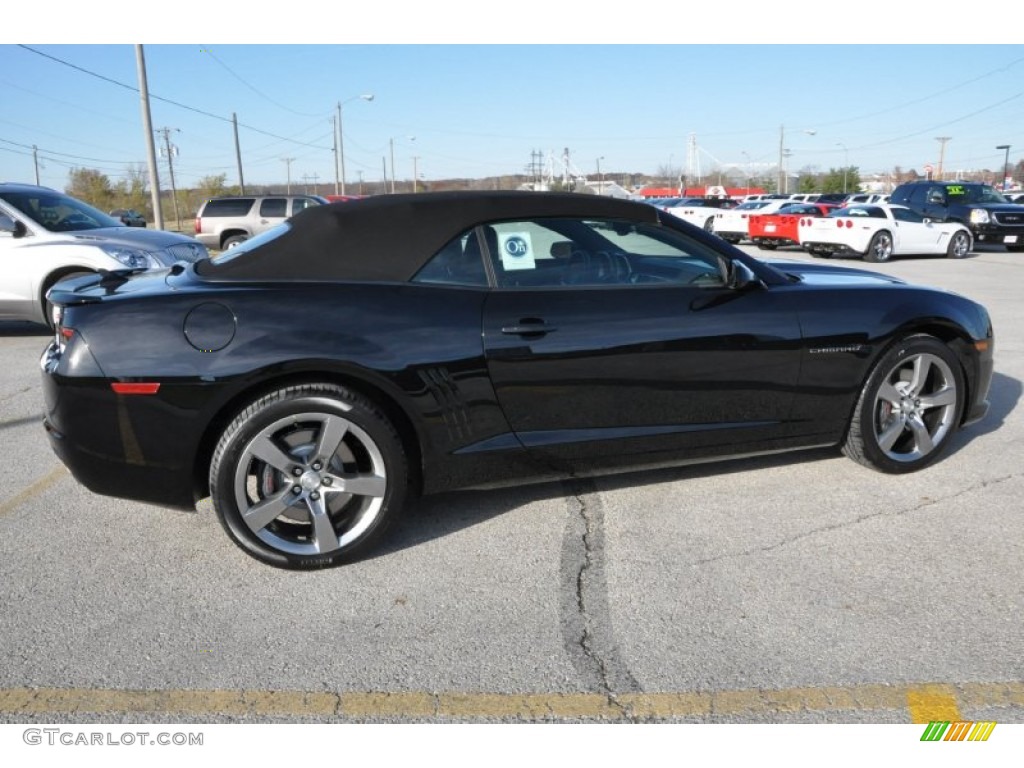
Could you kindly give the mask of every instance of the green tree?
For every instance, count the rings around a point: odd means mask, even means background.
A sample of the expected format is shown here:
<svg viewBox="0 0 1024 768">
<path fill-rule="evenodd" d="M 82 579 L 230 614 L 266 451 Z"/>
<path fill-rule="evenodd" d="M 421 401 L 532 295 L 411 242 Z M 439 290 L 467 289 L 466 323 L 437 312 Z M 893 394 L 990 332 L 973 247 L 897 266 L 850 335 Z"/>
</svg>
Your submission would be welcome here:
<svg viewBox="0 0 1024 768">
<path fill-rule="evenodd" d="M 859 169 L 855 166 L 847 166 L 849 167 L 830 168 L 828 172 L 822 180 L 821 191 L 825 193 L 840 193 L 845 191 L 851 193 L 859 191 L 861 182 L 859 174 Z"/>
<path fill-rule="evenodd" d="M 84 201 L 103 211 L 109 210 L 113 205 L 115 193 L 110 180 L 106 175 L 95 169 L 79 168 L 73 168 L 69 173 L 69 183 L 65 190 L 71 196 Z"/>
<path fill-rule="evenodd" d="M 126 170 L 126 178 L 118 181 L 114 187 L 112 207 L 133 209 L 143 214 L 149 219 L 153 219 L 148 197 L 148 173 L 144 165 L 138 164 L 130 164 Z"/>
<path fill-rule="evenodd" d="M 205 176 L 199 179 L 195 187 L 195 191 L 204 199 L 220 196 L 227 193 L 226 182 L 227 177 L 226 173 L 220 173 L 222 174 Z"/>
</svg>

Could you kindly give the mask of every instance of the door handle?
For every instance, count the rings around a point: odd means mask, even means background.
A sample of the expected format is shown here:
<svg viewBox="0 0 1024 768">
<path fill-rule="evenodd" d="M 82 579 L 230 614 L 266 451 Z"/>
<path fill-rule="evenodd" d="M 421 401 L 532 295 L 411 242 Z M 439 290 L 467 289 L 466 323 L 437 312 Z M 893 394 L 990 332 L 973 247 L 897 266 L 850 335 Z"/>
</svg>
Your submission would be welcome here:
<svg viewBox="0 0 1024 768">
<path fill-rule="evenodd" d="M 520 320 L 518 324 L 504 326 L 500 329 L 503 334 L 514 335 L 543 335 L 558 329 L 556 327 L 545 324 L 543 320 L 531 318 L 525 318 Z"/>
</svg>

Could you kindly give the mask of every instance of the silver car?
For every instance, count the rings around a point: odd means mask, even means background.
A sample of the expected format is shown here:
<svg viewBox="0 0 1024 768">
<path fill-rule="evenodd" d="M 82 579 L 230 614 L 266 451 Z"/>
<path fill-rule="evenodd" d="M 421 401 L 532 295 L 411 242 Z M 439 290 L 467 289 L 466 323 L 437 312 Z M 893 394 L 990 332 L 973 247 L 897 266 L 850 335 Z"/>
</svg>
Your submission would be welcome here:
<svg viewBox="0 0 1024 768">
<path fill-rule="evenodd" d="M 52 285 L 63 278 L 102 271 L 166 268 L 178 261 L 193 262 L 209 256 L 206 248 L 193 238 L 175 233 L 131 227 L 74 198 L 50 188 L 22 184 L 0 183 L 0 320 L 22 320 L 50 324 L 46 293 Z"/>
</svg>

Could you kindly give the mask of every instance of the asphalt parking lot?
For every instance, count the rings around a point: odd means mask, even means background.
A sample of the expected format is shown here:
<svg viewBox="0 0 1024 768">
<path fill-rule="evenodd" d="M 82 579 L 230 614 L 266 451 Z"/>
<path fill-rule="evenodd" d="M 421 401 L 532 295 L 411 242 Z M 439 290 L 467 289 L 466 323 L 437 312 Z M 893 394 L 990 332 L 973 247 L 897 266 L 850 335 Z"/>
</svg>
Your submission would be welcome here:
<svg viewBox="0 0 1024 768">
<path fill-rule="evenodd" d="M 189 514 L 90 494 L 75 482 L 50 451 L 42 429 L 37 359 L 48 338 L 40 326 L 0 322 L 0 595 L 0 722 L 107 722 L 566 721 L 910 723 L 945 719 L 1024 723 L 1024 541 L 1020 534 L 1024 439 L 1020 403 L 1024 378 L 1024 256 L 990 247 L 963 259 L 907 258 L 868 268 L 963 293 L 987 305 L 996 330 L 996 371 L 986 420 L 958 434 L 947 458 L 912 476 L 882 476 L 827 450 L 500 490 L 454 493 L 419 501 L 372 559 L 325 572 L 293 573 L 266 567 L 242 554 L 222 532 L 207 501 Z M 810 259 L 797 250 L 781 249 L 772 258 Z"/>
</svg>

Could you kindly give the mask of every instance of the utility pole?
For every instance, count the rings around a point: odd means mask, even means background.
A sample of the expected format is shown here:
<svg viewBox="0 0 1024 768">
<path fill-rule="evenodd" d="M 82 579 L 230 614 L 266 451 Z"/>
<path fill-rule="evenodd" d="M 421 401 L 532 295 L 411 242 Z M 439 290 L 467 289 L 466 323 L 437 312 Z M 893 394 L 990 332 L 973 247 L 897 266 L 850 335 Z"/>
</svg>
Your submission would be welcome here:
<svg viewBox="0 0 1024 768">
<path fill-rule="evenodd" d="M 280 159 L 286 164 L 286 177 L 287 181 L 286 188 L 286 194 L 291 194 L 291 178 L 290 171 L 291 163 L 296 159 L 292 157 L 284 157 Z"/>
<path fill-rule="evenodd" d="M 35 173 L 35 181 L 36 187 L 40 185 L 39 165 L 38 156 L 37 145 L 32 145 L 33 153 L 33 157 Z"/>
<path fill-rule="evenodd" d="M 173 169 L 173 154 L 177 154 L 177 147 L 171 144 L 169 138 L 171 132 L 181 130 L 165 127 L 157 132 L 163 134 L 169 170 L 172 198 L 175 215 L 177 230 L 181 231 L 181 222 L 176 192 L 175 179 Z"/>
<path fill-rule="evenodd" d="M 413 193 L 418 192 L 418 156 L 413 156 L 413 164 L 414 168 L 413 181 Z"/>
<path fill-rule="evenodd" d="M 363 171 L 359 169 L 358 173 L 359 179 L 359 195 L 362 196 L 363 194 Z"/>
<path fill-rule="evenodd" d="M 146 71 L 143 48 L 142 44 L 136 44 L 137 75 L 139 82 L 140 104 L 146 144 L 151 197 L 154 219 L 154 226 L 158 229 L 164 229 L 164 222 L 160 200 L 160 188 L 153 129 L 150 109 Z"/>
<path fill-rule="evenodd" d="M 334 185 L 335 195 L 340 195 L 340 163 L 338 143 L 338 116 L 340 113 L 341 106 L 339 101 L 337 108 L 338 114 L 332 116 L 332 131 L 333 141 L 334 163 L 335 181 Z"/>
<path fill-rule="evenodd" d="M 1011 175 L 1009 171 L 1009 165 L 1008 156 L 1011 145 L 999 145 L 995 147 L 998 150 L 1005 150 L 1004 170 L 1003 179 L 1001 186 L 1002 191 L 1005 193 L 1010 185 Z"/>
<path fill-rule="evenodd" d="M 302 178 L 305 186 L 304 191 L 305 194 L 309 194 L 309 190 L 308 186 L 311 179 L 314 186 L 314 190 L 313 195 L 318 194 L 318 187 L 317 185 L 319 177 L 318 174 L 315 173 L 311 175 L 305 173 Z"/>
<path fill-rule="evenodd" d="M 785 172 L 784 169 L 784 125 L 780 125 L 780 131 L 778 155 L 778 176 L 777 193 L 783 193 L 784 187 Z"/>
<path fill-rule="evenodd" d="M 391 174 L 391 181 L 390 190 L 391 194 L 395 194 L 395 173 L 394 150 L 394 138 L 389 138 L 390 150 Z"/>
<path fill-rule="evenodd" d="M 937 176 L 937 180 L 941 181 L 942 179 L 945 149 L 946 143 L 952 138 L 944 136 L 942 137 L 936 137 L 936 139 L 940 144 L 940 155 L 938 163 Z"/>
<path fill-rule="evenodd" d="M 245 186 L 240 149 L 237 118 L 236 114 L 232 112 L 232 121 L 233 125 L 236 155 L 240 187 L 240 194 L 245 196 Z"/>
</svg>

